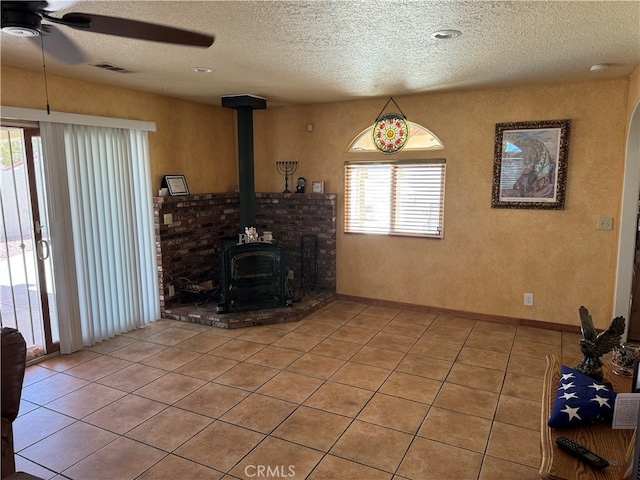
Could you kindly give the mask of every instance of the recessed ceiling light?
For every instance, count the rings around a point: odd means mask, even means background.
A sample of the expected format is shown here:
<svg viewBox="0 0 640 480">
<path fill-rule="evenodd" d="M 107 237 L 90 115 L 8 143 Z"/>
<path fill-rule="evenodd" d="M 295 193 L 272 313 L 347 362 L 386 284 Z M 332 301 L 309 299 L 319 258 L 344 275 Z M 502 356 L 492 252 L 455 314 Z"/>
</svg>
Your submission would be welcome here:
<svg viewBox="0 0 640 480">
<path fill-rule="evenodd" d="M 442 30 L 434 32 L 430 35 L 431 38 L 440 40 L 447 39 L 451 39 L 459 37 L 462 33 L 462 32 L 457 30 L 445 29 L 447 30 Z"/>
<path fill-rule="evenodd" d="M 208 67 L 193 67 L 192 70 L 193 71 L 197 73 L 211 73 L 212 71 L 212 69 Z"/>
<path fill-rule="evenodd" d="M 610 67 L 610 64 L 606 63 L 602 63 L 598 64 L 595 64 L 590 66 L 590 71 L 593 72 L 602 72 L 606 70 Z"/>
</svg>

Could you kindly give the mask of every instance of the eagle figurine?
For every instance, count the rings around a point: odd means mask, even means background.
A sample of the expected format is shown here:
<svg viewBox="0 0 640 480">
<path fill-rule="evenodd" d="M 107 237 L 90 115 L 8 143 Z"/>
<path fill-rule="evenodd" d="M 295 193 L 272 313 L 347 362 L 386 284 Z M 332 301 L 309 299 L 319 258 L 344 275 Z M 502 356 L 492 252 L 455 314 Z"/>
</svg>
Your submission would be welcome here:
<svg viewBox="0 0 640 480">
<path fill-rule="evenodd" d="M 580 349 L 584 356 L 583 360 L 575 367 L 577 371 L 598 380 L 603 379 L 602 370 L 603 364 L 600 359 L 600 356 L 612 350 L 614 346 L 619 345 L 620 341 L 625 329 L 625 318 L 621 316 L 614 318 L 608 328 L 597 335 L 592 318 L 588 311 L 584 306 L 580 306 L 579 310 L 583 339 L 579 340 Z"/>
</svg>

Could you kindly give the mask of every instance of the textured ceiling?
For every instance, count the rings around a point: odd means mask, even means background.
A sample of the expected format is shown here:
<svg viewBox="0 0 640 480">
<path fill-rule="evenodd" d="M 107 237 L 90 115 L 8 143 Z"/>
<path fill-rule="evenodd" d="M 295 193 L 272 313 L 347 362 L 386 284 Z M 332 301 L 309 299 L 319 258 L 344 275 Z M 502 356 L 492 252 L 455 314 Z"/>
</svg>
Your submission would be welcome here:
<svg viewBox="0 0 640 480">
<path fill-rule="evenodd" d="M 207 49 L 168 45 L 61 28 L 88 56 L 87 64 L 63 65 L 49 56 L 46 60 L 47 73 L 155 92 L 199 102 L 219 105 L 221 95 L 250 94 L 266 97 L 269 105 L 327 102 L 484 86 L 626 77 L 640 64 L 640 1 L 406 1 L 310 0 L 298 1 L 81 1 L 55 13 L 82 12 L 116 16 L 185 28 L 214 35 L 217 41 Z M 42 52 L 27 40 L 2 33 L 1 64 L 42 72 Z M 447 40 L 433 40 L 429 34 L 442 29 L 460 29 L 462 36 Z M 104 62 L 131 69 L 135 73 L 123 74 L 99 69 L 90 65 Z M 598 63 L 612 64 L 606 72 L 591 73 L 589 66 Z M 191 67 L 211 67 L 211 74 L 195 74 Z"/>
</svg>

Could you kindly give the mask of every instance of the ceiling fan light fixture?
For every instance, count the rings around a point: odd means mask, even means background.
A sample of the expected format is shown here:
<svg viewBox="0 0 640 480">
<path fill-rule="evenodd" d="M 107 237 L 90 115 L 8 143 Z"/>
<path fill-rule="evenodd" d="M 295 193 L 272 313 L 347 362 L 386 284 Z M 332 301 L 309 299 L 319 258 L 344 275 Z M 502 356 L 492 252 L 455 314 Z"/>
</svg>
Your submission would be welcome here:
<svg viewBox="0 0 640 480">
<path fill-rule="evenodd" d="M 17 10 L 11 9 L 2 12 L 2 31 L 15 36 L 27 37 L 31 37 L 40 35 L 41 29 L 41 21 L 42 17 L 38 14 L 27 10 Z"/>
<path fill-rule="evenodd" d="M 2 27 L 2 31 L 9 34 L 16 36 L 25 37 L 30 37 L 37 36 L 41 33 L 37 29 L 21 26 L 6 26 Z"/>
<path fill-rule="evenodd" d="M 430 38 L 438 40 L 443 40 L 456 38 L 462 35 L 462 32 L 458 30 L 449 29 L 445 29 L 434 32 L 430 34 Z"/>
</svg>

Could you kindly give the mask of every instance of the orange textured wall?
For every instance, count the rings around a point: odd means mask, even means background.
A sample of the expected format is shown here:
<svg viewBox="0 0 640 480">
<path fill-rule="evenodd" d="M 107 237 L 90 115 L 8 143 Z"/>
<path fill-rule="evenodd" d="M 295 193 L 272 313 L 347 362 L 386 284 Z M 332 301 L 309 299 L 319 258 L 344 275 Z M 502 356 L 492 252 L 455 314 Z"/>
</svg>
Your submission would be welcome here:
<svg viewBox="0 0 640 480">
<path fill-rule="evenodd" d="M 299 160 L 298 175 L 310 180 L 325 180 L 326 191 L 338 193 L 337 293 L 484 314 L 527 319 L 579 326 L 578 306 L 588 306 L 598 327 L 606 327 L 612 318 L 618 232 L 596 230 L 598 216 L 618 218 L 623 175 L 628 79 L 563 85 L 527 86 L 425 94 L 394 98 L 409 119 L 430 128 L 444 143 L 446 151 L 428 155 L 446 157 L 447 163 L 444 240 L 343 234 L 343 164 L 352 157 L 344 152 L 355 135 L 373 123 L 387 99 L 304 106 L 271 108 L 256 114 L 256 152 L 257 190 L 280 191 L 284 182 L 274 169 L 275 160 Z M 546 120 L 571 119 L 566 207 L 560 211 L 491 209 L 495 123 Z M 534 293 L 534 307 L 523 306 L 523 293 Z M 314 124 L 313 132 L 307 132 L 307 124 Z"/>
<path fill-rule="evenodd" d="M 273 108 L 254 112 L 256 191 L 281 192 L 285 183 L 275 169 L 275 160 L 299 160 L 298 176 L 325 181 L 325 192 L 338 194 L 337 285 L 339 294 L 359 296 L 475 313 L 536 320 L 578 326 L 578 306 L 588 306 L 598 327 L 606 327 L 612 318 L 618 232 L 596 230 L 598 216 L 619 217 L 628 109 L 632 98 L 639 98 L 640 74 L 636 71 L 633 81 L 626 79 L 569 84 L 482 89 L 394 97 L 408 118 L 431 129 L 445 144 L 445 152 L 432 152 L 427 156 L 447 158 L 444 240 L 343 234 L 343 164 L 352 157 L 344 152 L 355 135 L 373 123 L 387 99 Z M 159 130 L 149 135 L 154 183 L 165 173 L 185 173 L 193 193 L 232 191 L 237 183 L 237 156 L 234 137 L 233 111 L 124 89 L 54 77 L 48 77 L 52 110 L 154 121 Z M 501 122 L 561 119 L 572 119 L 565 211 L 490 209 L 495 124 Z M 2 67 L 2 105 L 44 109 L 43 82 L 40 74 Z M 523 293 L 534 292 L 535 306 L 523 306 Z"/>
<path fill-rule="evenodd" d="M 49 102 L 52 111 L 150 121 L 157 123 L 157 132 L 149 132 L 149 143 L 153 192 L 159 188 L 162 176 L 168 174 L 185 174 L 191 193 L 227 192 L 232 191 L 237 183 L 237 163 L 235 157 L 234 123 L 232 110 L 180 100 L 164 96 L 48 75 Z M 46 103 L 43 74 L 3 66 L 1 70 L 2 82 L 1 105 L 46 110 Z"/>
</svg>

